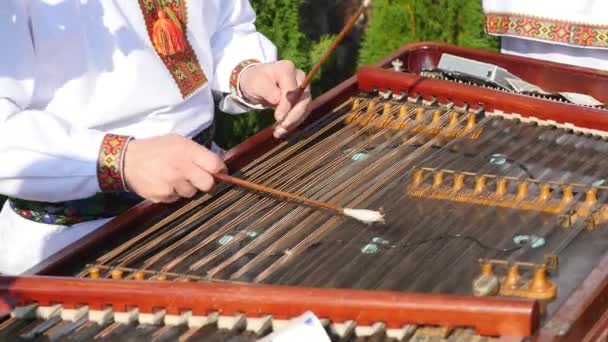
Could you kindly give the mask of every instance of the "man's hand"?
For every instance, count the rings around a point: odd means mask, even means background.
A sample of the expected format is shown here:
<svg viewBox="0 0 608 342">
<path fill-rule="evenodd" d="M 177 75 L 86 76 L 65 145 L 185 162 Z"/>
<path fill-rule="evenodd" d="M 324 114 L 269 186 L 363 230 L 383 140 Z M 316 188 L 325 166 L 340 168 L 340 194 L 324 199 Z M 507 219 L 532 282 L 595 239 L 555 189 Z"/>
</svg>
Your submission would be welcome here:
<svg viewBox="0 0 608 342">
<path fill-rule="evenodd" d="M 215 182 L 213 174 L 225 171 L 226 167 L 222 159 L 213 152 L 182 136 L 172 134 L 164 136 L 139 140 L 132 140 L 128 145 L 125 153 L 124 168 L 124 177 L 129 189 L 144 198 L 156 202 L 172 203 L 181 198 L 191 198 L 199 191 L 208 192 L 212 190 Z"/>
<path fill-rule="evenodd" d="M 298 127 L 306 118 L 308 114 L 307 107 L 311 100 L 310 88 L 307 88 L 298 102 L 292 105 L 286 96 L 287 93 L 297 88 L 304 80 L 306 76 L 304 72 L 295 68 L 294 64 L 290 61 L 283 60 L 275 63 L 260 64 L 252 66 L 245 70 L 241 76 L 240 83 L 240 88 L 241 92 L 248 102 L 255 104 L 262 104 L 266 106 L 275 108 L 275 118 L 278 124 L 275 126 L 274 137 L 279 138 Z"/>
</svg>

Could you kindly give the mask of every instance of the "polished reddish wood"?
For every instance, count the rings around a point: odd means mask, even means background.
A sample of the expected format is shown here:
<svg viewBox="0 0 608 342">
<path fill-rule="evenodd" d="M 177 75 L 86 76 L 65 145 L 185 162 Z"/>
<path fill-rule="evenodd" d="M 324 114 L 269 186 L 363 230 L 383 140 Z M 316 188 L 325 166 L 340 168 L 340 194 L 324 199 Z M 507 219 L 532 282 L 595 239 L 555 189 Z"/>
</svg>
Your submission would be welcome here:
<svg viewBox="0 0 608 342">
<path fill-rule="evenodd" d="M 0 293 L 15 296 L 23 303 L 62 304 L 69 306 L 88 305 L 90 309 L 99 309 L 111 305 L 115 311 L 123 311 L 135 306 L 142 312 L 151 312 L 162 308 L 169 314 L 177 314 L 190 309 L 194 315 L 204 315 L 215 310 L 222 315 L 245 314 L 249 317 L 258 317 L 268 314 L 277 319 L 286 319 L 301 315 L 306 310 L 313 311 L 318 317 L 330 319 L 337 323 L 353 319 L 360 325 L 371 325 L 376 322 L 384 322 L 388 328 L 400 328 L 407 324 L 436 325 L 451 327 L 474 327 L 478 333 L 488 336 L 531 336 L 538 326 L 538 307 L 535 302 L 511 299 L 415 294 L 397 292 L 309 288 L 215 283 L 144 282 L 42 277 L 2 277 L 0 281 Z"/>
<path fill-rule="evenodd" d="M 399 94 L 405 92 L 412 96 L 418 94 L 427 99 L 436 98 L 442 103 L 452 102 L 456 105 L 468 104 L 471 108 L 482 107 L 489 111 L 500 110 L 506 113 L 517 114 L 529 117 L 535 117 L 542 120 L 552 120 L 559 123 L 570 123 L 580 127 L 608 131 L 608 111 L 569 104 L 517 94 L 498 91 L 440 80 L 424 78 L 414 74 L 410 74 L 372 67 L 362 67 L 357 74 L 359 88 L 366 91 L 378 90 L 383 91 L 390 90 L 394 93 Z"/>
<path fill-rule="evenodd" d="M 593 334 L 593 327 L 599 322 L 602 315 L 607 316 L 608 310 L 608 254 L 600 261 L 598 265 L 560 307 L 556 313 L 544 324 L 538 335 L 537 341 L 582 341 L 589 333 Z M 604 326 L 608 327 L 608 322 L 604 322 Z M 604 318 L 608 321 L 608 316 Z"/>
<path fill-rule="evenodd" d="M 604 342 L 608 341 L 608 310 L 595 324 L 589 332 L 584 338 L 583 342 Z"/>
<path fill-rule="evenodd" d="M 8 315 L 17 304 L 17 300 L 14 295 L 4 294 L 0 293 L 0 317 L 2 317 Z"/>
</svg>

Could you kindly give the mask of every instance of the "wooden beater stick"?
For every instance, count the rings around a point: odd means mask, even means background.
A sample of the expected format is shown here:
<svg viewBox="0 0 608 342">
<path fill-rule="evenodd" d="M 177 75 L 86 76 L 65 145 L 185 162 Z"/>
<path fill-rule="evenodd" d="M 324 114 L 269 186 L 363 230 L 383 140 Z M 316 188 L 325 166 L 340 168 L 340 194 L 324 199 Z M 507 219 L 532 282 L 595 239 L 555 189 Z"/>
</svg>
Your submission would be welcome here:
<svg viewBox="0 0 608 342">
<path fill-rule="evenodd" d="M 341 215 L 348 216 L 367 224 L 380 223 L 385 223 L 383 212 L 360 209 L 343 208 L 324 202 L 307 198 L 294 194 L 274 189 L 238 178 L 229 175 L 224 173 L 213 174 L 216 179 L 225 183 L 242 187 L 247 189 L 261 192 L 299 202 L 307 204 L 314 207 L 327 209 Z"/>
<path fill-rule="evenodd" d="M 297 88 L 287 93 L 286 96 L 292 107 L 297 103 L 306 89 L 310 84 L 316 74 L 338 46 L 354 26 L 357 20 L 366 10 L 366 6 L 362 5 L 354 15 L 349 20 L 332 44 L 310 71 L 301 85 Z"/>
</svg>

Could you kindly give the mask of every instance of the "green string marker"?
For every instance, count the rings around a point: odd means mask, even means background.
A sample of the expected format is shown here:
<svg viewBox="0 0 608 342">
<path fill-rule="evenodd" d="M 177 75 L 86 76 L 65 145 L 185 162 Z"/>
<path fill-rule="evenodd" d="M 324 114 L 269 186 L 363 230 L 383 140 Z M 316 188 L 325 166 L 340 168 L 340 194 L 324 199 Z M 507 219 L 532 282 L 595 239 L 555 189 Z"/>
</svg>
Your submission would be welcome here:
<svg viewBox="0 0 608 342">
<path fill-rule="evenodd" d="M 234 236 L 230 235 L 226 235 L 222 237 L 218 242 L 220 245 L 224 246 L 230 243 L 234 238 Z"/>
<path fill-rule="evenodd" d="M 494 154 L 490 156 L 489 160 L 490 164 L 498 166 L 501 166 L 507 163 L 507 156 L 503 154 Z"/>
<path fill-rule="evenodd" d="M 357 153 L 352 156 L 352 160 L 355 161 L 362 161 L 366 159 L 367 157 L 367 153 L 363 152 L 358 152 L 360 153 Z"/>
<path fill-rule="evenodd" d="M 374 244 L 375 243 L 371 243 L 366 245 L 361 249 L 361 251 L 363 254 L 374 254 L 378 253 L 379 250 L 378 245 Z"/>
<path fill-rule="evenodd" d="M 542 247 L 546 244 L 546 242 L 545 238 L 534 235 L 518 235 L 513 238 L 514 243 L 518 245 L 523 245 L 529 243 L 530 243 L 532 248 L 535 249 Z"/>
</svg>

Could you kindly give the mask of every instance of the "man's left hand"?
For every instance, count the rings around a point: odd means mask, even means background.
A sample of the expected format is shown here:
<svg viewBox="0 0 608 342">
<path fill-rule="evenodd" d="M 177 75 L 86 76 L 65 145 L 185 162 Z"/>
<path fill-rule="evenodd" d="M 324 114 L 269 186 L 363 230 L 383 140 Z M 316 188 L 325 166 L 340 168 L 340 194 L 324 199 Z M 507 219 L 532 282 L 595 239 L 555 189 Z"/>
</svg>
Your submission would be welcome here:
<svg viewBox="0 0 608 342">
<path fill-rule="evenodd" d="M 298 127 L 306 118 L 308 114 L 307 107 L 311 100 L 311 96 L 310 87 L 307 88 L 297 103 L 293 104 L 287 99 L 287 93 L 295 89 L 301 85 L 304 80 L 306 75 L 302 70 L 298 70 L 291 61 L 285 60 L 273 63 L 258 64 L 250 67 L 241 74 L 240 82 L 239 86 L 242 94 L 249 103 L 256 104 L 261 104 L 265 106 L 275 108 L 275 118 L 277 122 L 275 126 L 274 134 L 275 138 L 279 138 Z"/>
</svg>

